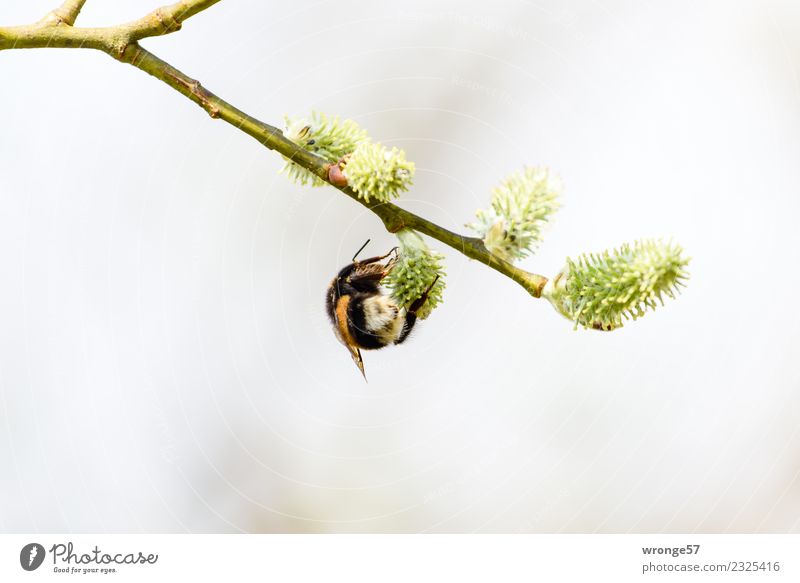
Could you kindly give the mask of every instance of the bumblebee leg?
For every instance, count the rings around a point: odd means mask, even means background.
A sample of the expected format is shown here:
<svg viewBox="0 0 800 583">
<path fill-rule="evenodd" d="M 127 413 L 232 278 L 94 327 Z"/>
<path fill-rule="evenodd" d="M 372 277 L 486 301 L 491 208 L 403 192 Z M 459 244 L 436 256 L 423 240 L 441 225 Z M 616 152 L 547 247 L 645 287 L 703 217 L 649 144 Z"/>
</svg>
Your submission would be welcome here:
<svg viewBox="0 0 800 583">
<path fill-rule="evenodd" d="M 409 306 L 408 313 L 416 313 L 424 304 L 427 300 L 430 292 L 439 279 L 439 274 L 436 277 L 423 294 Z"/>
<path fill-rule="evenodd" d="M 424 304 L 427 300 L 430 292 L 440 277 L 437 275 L 434 280 L 420 298 L 411 303 L 407 311 L 404 324 L 402 330 L 394 344 L 399 344 L 406 340 L 414 326 L 417 318 L 417 312 Z"/>
<path fill-rule="evenodd" d="M 354 263 L 362 264 L 364 265 L 373 263 L 381 261 L 386 258 L 393 254 L 397 254 L 396 253 L 399 248 L 395 247 L 386 254 L 382 256 L 377 256 L 369 258 L 364 260 L 358 261 L 354 261 Z"/>
<path fill-rule="evenodd" d="M 403 326 L 400 334 L 394 344 L 400 344 L 406 340 L 410 334 L 415 324 L 417 317 L 416 312 L 407 312 Z"/>
</svg>

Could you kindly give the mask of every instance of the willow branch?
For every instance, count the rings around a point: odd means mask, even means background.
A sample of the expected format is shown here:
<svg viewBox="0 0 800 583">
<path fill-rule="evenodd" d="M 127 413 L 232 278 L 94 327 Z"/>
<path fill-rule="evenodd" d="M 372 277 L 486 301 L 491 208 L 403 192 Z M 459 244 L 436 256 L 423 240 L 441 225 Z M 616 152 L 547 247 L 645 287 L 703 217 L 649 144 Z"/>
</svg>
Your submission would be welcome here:
<svg viewBox="0 0 800 583">
<path fill-rule="evenodd" d="M 85 2 L 80 0 L 67 0 L 62 6 L 49 14 L 35 24 L 15 27 L 0 27 L 0 50 L 18 48 L 89 48 L 101 50 L 119 59 L 127 47 L 144 38 L 165 35 L 179 30 L 185 20 L 219 2 L 219 0 L 183 0 L 172 5 L 159 8 L 141 18 L 131 22 L 109 27 L 73 27 L 64 15 L 74 17 Z"/>
<path fill-rule="evenodd" d="M 213 5 L 220 0 L 184 0 L 173 5 L 157 9 L 141 19 L 114 27 L 96 28 L 80 28 L 49 23 L 15 27 L 0 27 L 0 49 L 51 47 L 76 48 L 91 48 L 103 51 L 119 61 L 131 64 L 165 83 L 201 107 L 213 118 L 223 120 L 257 140 L 262 145 L 281 154 L 330 184 L 328 177 L 329 163 L 324 159 L 302 148 L 284 136 L 282 131 L 247 114 L 203 87 L 200 83 L 159 58 L 138 44 L 142 38 L 167 34 L 180 28 L 184 20 Z M 481 239 L 460 235 L 391 203 L 367 203 L 348 187 L 331 185 L 370 210 L 381 220 L 388 231 L 394 233 L 403 228 L 410 228 L 433 238 L 503 274 L 519 284 L 535 297 L 540 297 L 547 278 L 521 269 L 489 252 Z M 79 0 L 69 0 L 64 3 L 78 9 L 84 3 Z M 67 20 L 62 18 L 61 22 L 68 25 Z"/>
<path fill-rule="evenodd" d="M 44 26 L 64 24 L 62 25 L 72 26 L 75 22 L 86 1 L 87 0 L 65 0 L 65 2 L 58 8 L 49 13 L 42 19 L 37 24 Z"/>
</svg>

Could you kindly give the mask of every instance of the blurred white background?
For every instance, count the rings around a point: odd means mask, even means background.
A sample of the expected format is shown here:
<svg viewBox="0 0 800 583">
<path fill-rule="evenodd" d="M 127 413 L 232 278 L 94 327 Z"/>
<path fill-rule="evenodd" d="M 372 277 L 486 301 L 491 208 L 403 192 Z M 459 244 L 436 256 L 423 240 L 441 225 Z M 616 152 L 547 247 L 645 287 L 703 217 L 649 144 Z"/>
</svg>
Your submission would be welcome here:
<svg viewBox="0 0 800 583">
<path fill-rule="evenodd" d="M 522 267 L 552 276 L 568 256 L 648 236 L 674 237 L 692 257 L 690 286 L 678 300 L 613 334 L 580 332 L 508 279 L 432 241 L 449 258 L 447 300 L 405 345 L 365 355 L 367 385 L 327 326 L 322 299 L 327 282 L 368 237 L 372 253 L 387 251 L 394 241 L 371 214 L 333 189 L 301 189 L 277 173 L 281 159 L 144 73 L 91 51 L 3 51 L 0 55 L 0 255 L 0 531 L 372 532 L 706 532 L 800 532 L 800 321 L 796 306 L 800 252 L 800 5 L 792 0 L 642 2 L 637 0 L 328 2 L 227 0 L 188 21 L 181 32 L 142 44 L 250 114 L 272 123 L 316 109 L 356 119 L 379 141 L 404 148 L 418 167 L 416 184 L 400 204 L 457 231 L 487 199 L 492 185 L 524 164 L 550 166 L 565 182 L 564 204 L 540 252 Z M 78 24 L 111 24 L 139 17 L 160 4 L 151 0 L 89 1 Z M 9 25 L 37 21 L 57 0 L 6 1 L 0 5 L 0 22 Z"/>
</svg>

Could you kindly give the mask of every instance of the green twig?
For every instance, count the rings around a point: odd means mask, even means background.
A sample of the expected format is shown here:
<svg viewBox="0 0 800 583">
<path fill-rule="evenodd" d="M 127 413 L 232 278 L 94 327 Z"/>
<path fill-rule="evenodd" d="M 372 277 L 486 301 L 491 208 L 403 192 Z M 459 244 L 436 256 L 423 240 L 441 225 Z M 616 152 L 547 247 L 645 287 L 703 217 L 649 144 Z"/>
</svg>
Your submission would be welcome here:
<svg viewBox="0 0 800 583">
<path fill-rule="evenodd" d="M 103 51 L 118 60 L 132 65 L 162 81 L 200 106 L 213 118 L 221 119 L 254 138 L 264 146 L 281 154 L 329 183 L 328 172 L 330 165 L 326 160 L 300 147 L 284 136 L 281 130 L 254 118 L 209 91 L 198 82 L 143 48 L 138 43 L 141 39 L 168 34 L 180 29 L 185 20 L 213 5 L 220 0 L 186 0 L 158 9 L 135 21 L 117 26 L 94 28 L 81 28 L 72 26 L 85 0 L 67 0 L 63 5 L 35 24 L 26 26 L 0 27 L 0 50 L 27 48 L 88 48 Z M 332 185 L 379 217 L 388 231 L 394 233 L 403 228 L 410 228 L 433 238 L 503 274 L 519 284 L 535 297 L 540 297 L 548 278 L 521 269 L 489 252 L 481 239 L 460 235 L 390 203 L 367 203 L 348 187 Z"/>
</svg>

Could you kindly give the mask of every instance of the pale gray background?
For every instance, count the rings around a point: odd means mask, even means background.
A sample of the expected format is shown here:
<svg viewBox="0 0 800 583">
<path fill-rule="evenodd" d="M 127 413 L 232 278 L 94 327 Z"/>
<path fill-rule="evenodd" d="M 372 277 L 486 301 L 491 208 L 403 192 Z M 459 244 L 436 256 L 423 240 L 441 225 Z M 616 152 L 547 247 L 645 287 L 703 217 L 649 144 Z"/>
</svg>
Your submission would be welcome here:
<svg viewBox="0 0 800 583">
<path fill-rule="evenodd" d="M 601 249 L 643 236 L 673 236 L 692 256 L 690 287 L 679 300 L 614 334 L 576 332 L 551 309 L 505 278 L 435 243 L 448 257 L 447 301 L 406 345 L 366 355 L 367 385 L 328 328 L 321 299 L 328 280 L 368 236 L 376 253 L 394 245 L 373 215 L 332 189 L 303 190 L 277 174 L 282 160 L 142 72 L 90 51 L 0 52 L 0 258 L 0 531 L 313 531 L 537 531 L 541 532 L 800 531 L 800 397 L 798 295 L 800 147 L 800 8 L 794 0 L 678 1 L 322 2 L 227 0 L 186 23 L 181 33 L 143 44 L 246 111 L 271 123 L 315 108 L 353 118 L 386 144 L 399 145 L 418 166 L 416 185 L 401 204 L 459 230 L 502 177 L 526 163 L 553 167 L 565 183 L 564 203 L 540 253 L 523 266 L 552 276 L 568 254 Z M 79 23 L 92 26 L 133 19 L 158 6 L 157 0 L 89 1 Z M 36 21 L 56 0 L 3 1 L 0 23 Z"/>
</svg>

